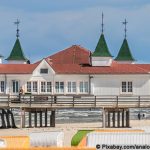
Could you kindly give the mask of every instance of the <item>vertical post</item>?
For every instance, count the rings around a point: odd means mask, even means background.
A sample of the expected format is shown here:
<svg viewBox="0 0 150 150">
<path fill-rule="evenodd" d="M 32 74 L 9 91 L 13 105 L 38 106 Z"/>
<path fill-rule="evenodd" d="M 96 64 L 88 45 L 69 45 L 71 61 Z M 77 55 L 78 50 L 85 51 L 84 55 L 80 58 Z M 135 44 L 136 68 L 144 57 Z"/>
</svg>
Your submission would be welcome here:
<svg viewBox="0 0 150 150">
<path fill-rule="evenodd" d="M 51 127 L 55 127 L 55 110 L 52 110 L 51 112 L 50 121 L 50 125 Z"/>
<path fill-rule="evenodd" d="M 35 109 L 34 118 L 34 127 L 37 127 L 37 111 Z"/>
<path fill-rule="evenodd" d="M 40 112 L 40 127 L 42 127 L 42 109 Z"/>
<path fill-rule="evenodd" d="M 130 123 L 129 118 L 130 120 L 129 115 L 129 110 L 130 109 L 126 110 L 126 127 L 129 127 L 130 126 L 129 121 Z"/>
<path fill-rule="evenodd" d="M 124 127 L 124 108 L 122 111 L 122 127 Z"/>
<path fill-rule="evenodd" d="M 47 127 L 47 108 L 45 111 L 45 127 Z"/>
<path fill-rule="evenodd" d="M 140 96 L 138 96 L 138 107 L 140 107 Z"/>
<path fill-rule="evenodd" d="M 10 104 L 10 95 L 8 95 L 8 108 Z"/>
<path fill-rule="evenodd" d="M 95 97 L 95 108 L 96 106 L 96 95 Z"/>
<path fill-rule="evenodd" d="M 106 112 L 105 108 L 103 108 L 102 117 L 103 115 L 102 126 L 104 129 L 106 126 Z"/>
<path fill-rule="evenodd" d="M 108 127 L 110 127 L 110 111 L 108 111 Z"/>
<path fill-rule="evenodd" d="M 73 108 L 74 106 L 74 99 L 75 99 L 73 95 Z"/>
<path fill-rule="evenodd" d="M 32 126 L 31 114 L 31 110 L 29 110 L 29 128 L 33 127 Z"/>
<path fill-rule="evenodd" d="M 30 94 L 30 108 L 31 106 L 32 96 Z"/>
<path fill-rule="evenodd" d="M 117 127 L 120 127 L 120 111 L 118 110 L 117 123 Z"/>
<path fill-rule="evenodd" d="M 116 102 L 116 106 L 118 109 L 118 95 L 116 98 L 117 101 Z"/>
<path fill-rule="evenodd" d="M 113 127 L 115 127 L 115 109 L 113 112 Z"/>
<path fill-rule="evenodd" d="M 20 126 L 21 128 L 25 128 L 25 110 L 23 109 L 21 109 L 21 115 Z"/>
</svg>

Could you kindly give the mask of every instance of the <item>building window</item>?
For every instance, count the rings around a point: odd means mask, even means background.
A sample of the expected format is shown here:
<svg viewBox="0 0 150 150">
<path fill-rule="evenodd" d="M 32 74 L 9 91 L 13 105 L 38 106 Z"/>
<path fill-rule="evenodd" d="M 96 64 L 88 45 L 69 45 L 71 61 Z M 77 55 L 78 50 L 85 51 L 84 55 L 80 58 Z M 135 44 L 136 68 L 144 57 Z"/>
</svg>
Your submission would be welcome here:
<svg viewBox="0 0 150 150">
<path fill-rule="evenodd" d="M 38 92 L 38 85 L 37 81 L 32 81 L 34 82 L 28 81 L 27 84 L 27 92 L 31 92 L 36 93 Z"/>
<path fill-rule="evenodd" d="M 128 82 L 128 92 L 132 92 L 132 82 Z"/>
<path fill-rule="evenodd" d="M 47 92 L 52 92 L 52 87 L 51 82 L 47 82 Z"/>
<path fill-rule="evenodd" d="M 33 85 L 32 90 L 33 92 L 37 92 L 37 81 L 33 81 Z"/>
<path fill-rule="evenodd" d="M 27 92 L 31 92 L 31 82 L 27 82 Z"/>
<path fill-rule="evenodd" d="M 128 82 L 124 81 L 122 83 L 122 93 L 132 93 L 133 91 L 133 89 L 132 82 Z"/>
<path fill-rule="evenodd" d="M 41 92 L 46 92 L 46 86 L 45 82 L 41 82 Z"/>
<path fill-rule="evenodd" d="M 40 73 L 43 74 L 48 74 L 48 69 L 46 68 L 42 68 L 41 70 L 40 68 Z"/>
<path fill-rule="evenodd" d="M 2 94 L 5 90 L 5 82 L 4 81 L 0 81 L 0 91 Z"/>
<path fill-rule="evenodd" d="M 64 82 L 55 82 L 55 89 L 56 93 L 63 93 L 64 91 Z"/>
<path fill-rule="evenodd" d="M 42 93 L 47 92 L 48 93 L 52 92 L 52 86 L 51 82 L 46 82 L 42 81 L 41 84 L 41 91 Z"/>
<path fill-rule="evenodd" d="M 13 93 L 18 93 L 19 91 L 19 82 L 15 80 L 12 81 Z"/>
<path fill-rule="evenodd" d="M 86 82 L 80 82 L 80 93 L 88 93 L 88 82 L 84 81 Z"/>
<path fill-rule="evenodd" d="M 76 91 L 76 82 L 68 82 L 68 93 L 75 93 Z"/>
</svg>

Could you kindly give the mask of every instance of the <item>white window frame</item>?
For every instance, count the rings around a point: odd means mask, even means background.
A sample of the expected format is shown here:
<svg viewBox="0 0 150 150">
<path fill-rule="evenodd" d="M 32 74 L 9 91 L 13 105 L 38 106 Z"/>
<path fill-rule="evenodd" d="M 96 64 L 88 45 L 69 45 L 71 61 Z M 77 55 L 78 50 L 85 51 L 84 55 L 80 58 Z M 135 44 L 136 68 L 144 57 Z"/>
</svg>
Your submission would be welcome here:
<svg viewBox="0 0 150 150">
<path fill-rule="evenodd" d="M 30 93 L 32 93 L 32 82 L 31 81 L 27 81 L 26 86 L 26 91 Z M 30 86 L 30 88 L 28 88 L 28 87 L 28 82 Z M 28 90 L 29 89 L 31 90 Z"/>
<path fill-rule="evenodd" d="M 65 92 L 65 82 L 64 81 L 55 81 L 55 93 L 62 94 Z M 61 89 L 62 86 L 61 83 L 63 83 L 63 88 Z M 58 85 L 56 85 L 56 83 L 58 83 Z M 62 90 L 62 89 L 64 89 Z M 57 87 L 57 88 L 56 88 Z"/>
<path fill-rule="evenodd" d="M 32 86 L 31 84 L 32 89 L 32 93 L 37 93 L 38 91 L 38 82 L 36 81 L 32 81 Z M 36 84 L 35 85 L 35 83 L 36 83 Z"/>
<path fill-rule="evenodd" d="M 12 80 L 12 92 L 12 93 L 16 94 L 14 93 L 19 93 L 19 87 L 20 89 L 19 85 L 20 87 L 19 82 L 18 80 Z M 15 91 L 13 88 L 14 88 L 13 85 L 13 81 L 15 84 Z M 15 83 L 18 83 L 18 87 L 17 89 L 17 84 Z"/>
<path fill-rule="evenodd" d="M 27 81 L 26 86 L 26 92 L 33 93 L 38 93 L 38 81 Z M 28 91 L 28 83 L 30 83 L 30 91 Z M 35 86 L 34 83 L 36 83 L 36 87 L 33 86 Z"/>
<path fill-rule="evenodd" d="M 79 93 L 83 94 L 87 94 L 89 91 L 89 82 L 87 81 L 79 81 Z M 83 88 L 81 92 L 80 83 L 83 83 Z M 87 88 L 86 86 L 87 84 Z"/>
<path fill-rule="evenodd" d="M 77 82 L 75 81 L 68 81 L 67 84 L 67 93 L 76 93 L 77 91 Z M 74 83 L 75 83 L 75 84 L 74 85 Z"/>
<path fill-rule="evenodd" d="M 52 82 L 50 81 L 40 81 L 40 93 L 44 93 L 49 94 L 47 93 L 52 93 Z M 42 83 L 46 84 L 44 85 L 45 89 L 46 90 L 42 91 Z M 49 85 L 50 85 L 50 86 L 49 87 Z"/>
<path fill-rule="evenodd" d="M 121 81 L 121 94 L 132 94 L 133 92 L 133 81 Z M 124 87 L 123 88 L 123 83 L 125 83 Z M 124 88 L 125 91 L 123 91 Z M 130 90 L 132 91 L 129 91 Z"/>
</svg>

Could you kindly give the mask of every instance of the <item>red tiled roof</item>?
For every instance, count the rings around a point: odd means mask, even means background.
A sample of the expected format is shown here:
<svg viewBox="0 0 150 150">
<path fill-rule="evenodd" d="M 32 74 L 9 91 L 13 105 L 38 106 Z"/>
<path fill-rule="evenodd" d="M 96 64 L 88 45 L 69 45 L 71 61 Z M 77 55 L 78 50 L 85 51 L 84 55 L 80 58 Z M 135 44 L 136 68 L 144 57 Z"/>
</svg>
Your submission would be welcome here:
<svg viewBox="0 0 150 150">
<path fill-rule="evenodd" d="M 36 68 L 37 64 L 0 64 L 0 74 L 32 74 L 33 70 Z"/>
<path fill-rule="evenodd" d="M 47 59 L 51 59 L 53 64 L 89 64 L 90 60 L 89 62 L 90 56 L 89 58 L 90 54 L 90 51 L 82 47 L 77 45 L 74 45 L 70 47 L 55 54 L 46 58 Z"/>
<path fill-rule="evenodd" d="M 110 66 L 106 67 L 96 67 L 86 66 L 82 66 L 75 64 L 71 65 L 67 64 L 56 64 L 52 66 L 53 68 L 56 72 L 56 73 L 63 74 L 147 74 L 148 72 L 149 71 L 145 70 L 144 69 L 139 67 L 134 64 L 116 64 L 109 67 Z"/>
<path fill-rule="evenodd" d="M 45 59 L 55 72 L 59 74 L 148 74 L 150 71 L 150 64 L 120 64 L 115 61 L 114 60 L 111 66 L 105 66 L 95 67 L 90 65 L 90 51 L 85 49 L 80 46 L 78 46 L 74 45 L 53 55 L 46 58 Z M 0 74 L 32 74 L 32 73 L 37 66 L 38 66 L 41 61 L 41 60 L 33 64 L 0 64 Z"/>
<path fill-rule="evenodd" d="M 115 61 L 114 60 L 111 66 L 106 66 L 96 67 L 90 66 L 90 55 L 90 51 L 83 48 L 79 46 L 74 46 L 76 45 L 72 46 L 51 56 L 46 58 L 47 61 L 50 65 L 55 71 L 56 73 L 61 74 L 147 74 L 150 70 L 150 64 L 145 65 L 141 64 L 142 65 L 134 64 L 120 64 Z M 82 64 L 87 64 L 85 65 L 80 65 Z M 89 65 L 87 65 L 88 63 Z"/>
</svg>

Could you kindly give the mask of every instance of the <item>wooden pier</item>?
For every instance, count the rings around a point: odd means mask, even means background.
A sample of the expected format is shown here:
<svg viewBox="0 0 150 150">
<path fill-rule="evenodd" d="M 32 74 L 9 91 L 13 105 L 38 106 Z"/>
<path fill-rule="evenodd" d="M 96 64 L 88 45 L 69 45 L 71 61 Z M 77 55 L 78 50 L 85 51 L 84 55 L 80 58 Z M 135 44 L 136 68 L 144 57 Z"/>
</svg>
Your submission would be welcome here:
<svg viewBox="0 0 150 150">
<path fill-rule="evenodd" d="M 104 96 L 82 95 L 29 95 L 22 95 L 20 100 L 17 96 L 9 95 L 1 95 L 0 98 L 0 110 L 2 110 L 0 114 L 1 117 L 2 127 L 7 128 L 11 127 L 15 127 L 13 115 L 11 111 L 9 110 L 12 108 L 16 108 L 21 110 L 21 124 L 20 124 L 22 128 L 26 127 L 25 122 L 25 114 L 27 111 L 29 120 L 28 127 L 47 127 L 48 125 L 52 127 L 55 127 L 55 111 L 58 109 L 64 109 L 68 108 L 73 109 L 79 109 L 77 108 L 83 109 L 87 108 L 88 109 L 92 109 L 99 108 L 103 109 L 103 127 L 130 127 L 130 121 L 129 108 L 149 108 L 150 106 L 150 95 L 148 96 Z M 50 111 L 52 115 L 48 116 L 48 115 L 48 111 Z M 11 116 L 11 124 L 9 120 L 9 119 Z M 38 124 L 37 120 L 41 121 Z M 7 119 L 6 123 L 3 121 Z M 44 116 L 44 122 L 42 119 Z"/>
</svg>

